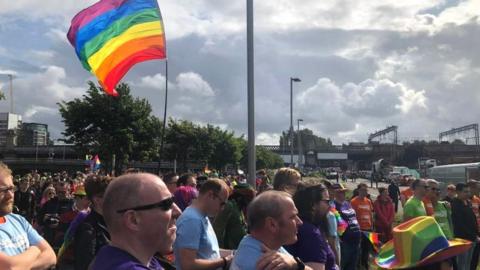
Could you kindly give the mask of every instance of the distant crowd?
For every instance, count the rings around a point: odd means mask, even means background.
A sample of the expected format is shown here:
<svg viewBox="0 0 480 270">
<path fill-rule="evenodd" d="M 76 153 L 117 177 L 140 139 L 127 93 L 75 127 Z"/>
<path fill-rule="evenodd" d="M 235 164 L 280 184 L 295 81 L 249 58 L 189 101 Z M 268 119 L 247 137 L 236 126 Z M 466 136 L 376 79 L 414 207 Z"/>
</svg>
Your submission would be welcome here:
<svg viewBox="0 0 480 270">
<path fill-rule="evenodd" d="M 255 186 L 249 186 L 244 175 L 186 174 L 167 173 L 161 176 L 130 170 L 118 177 L 77 172 L 74 176 L 64 172 L 50 174 L 33 172 L 23 176 L 14 176 L 5 164 L 0 163 L 0 269 L 73 269 L 77 270 L 132 269 L 229 269 L 237 270 L 270 269 L 460 269 L 476 269 L 479 258 L 478 242 L 480 219 L 479 183 L 475 180 L 447 187 L 447 197 L 440 198 L 439 183 L 432 179 L 412 181 L 407 189 L 401 191 L 395 181 L 386 187 L 378 188 L 378 196 L 373 199 L 365 183 L 359 183 L 354 191 L 350 191 L 341 183 L 324 180 L 311 184 L 305 183 L 297 169 L 283 168 L 276 171 L 271 179 L 265 170 L 258 171 Z M 403 220 L 394 220 L 400 203 L 403 207 Z"/>
</svg>

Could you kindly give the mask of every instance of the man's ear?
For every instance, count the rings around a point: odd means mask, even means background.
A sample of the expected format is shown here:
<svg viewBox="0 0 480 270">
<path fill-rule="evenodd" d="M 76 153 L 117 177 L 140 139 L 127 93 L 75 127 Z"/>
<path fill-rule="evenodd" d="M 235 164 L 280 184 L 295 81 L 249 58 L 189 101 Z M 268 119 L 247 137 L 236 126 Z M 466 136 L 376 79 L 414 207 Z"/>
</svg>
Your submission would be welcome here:
<svg viewBox="0 0 480 270">
<path fill-rule="evenodd" d="M 268 230 L 272 232 L 276 232 L 278 229 L 279 228 L 278 223 L 275 219 L 271 217 L 267 217 L 265 220 L 265 226 Z"/>
<path fill-rule="evenodd" d="M 122 221 L 126 227 L 133 231 L 140 231 L 139 224 L 140 219 L 136 211 L 128 211 L 123 215 L 122 220 Z"/>
</svg>

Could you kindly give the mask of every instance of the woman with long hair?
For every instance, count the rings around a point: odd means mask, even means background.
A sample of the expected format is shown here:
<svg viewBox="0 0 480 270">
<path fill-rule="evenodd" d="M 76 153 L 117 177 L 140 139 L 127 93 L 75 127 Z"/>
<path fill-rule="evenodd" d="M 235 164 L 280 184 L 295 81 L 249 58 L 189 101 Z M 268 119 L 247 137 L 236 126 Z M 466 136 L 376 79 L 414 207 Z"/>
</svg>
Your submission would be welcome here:
<svg viewBox="0 0 480 270">
<path fill-rule="evenodd" d="M 326 240 L 328 233 L 328 225 L 327 214 L 329 210 L 329 196 L 328 191 L 324 185 L 320 184 L 319 185 L 307 186 L 300 185 L 293 197 L 299 216 L 303 223 L 298 229 L 298 240 L 295 244 L 285 247 L 294 257 L 298 257 L 314 270 L 334 270 L 339 269 L 335 263 L 335 258 L 334 254 Z"/>
</svg>

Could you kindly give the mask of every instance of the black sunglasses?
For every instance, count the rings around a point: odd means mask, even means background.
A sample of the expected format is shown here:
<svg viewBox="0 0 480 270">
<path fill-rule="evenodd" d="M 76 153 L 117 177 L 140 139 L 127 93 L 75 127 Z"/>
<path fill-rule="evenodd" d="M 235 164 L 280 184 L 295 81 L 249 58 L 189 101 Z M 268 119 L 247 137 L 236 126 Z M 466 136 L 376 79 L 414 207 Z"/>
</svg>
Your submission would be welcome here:
<svg viewBox="0 0 480 270">
<path fill-rule="evenodd" d="M 162 209 L 164 211 L 168 211 L 173 208 L 172 207 L 174 203 L 174 201 L 173 197 L 172 197 L 165 199 L 157 203 L 146 205 L 129 208 L 125 209 L 118 210 L 115 212 L 119 213 L 123 213 L 130 210 L 136 211 L 140 211 L 153 209 L 158 208 Z"/>
</svg>

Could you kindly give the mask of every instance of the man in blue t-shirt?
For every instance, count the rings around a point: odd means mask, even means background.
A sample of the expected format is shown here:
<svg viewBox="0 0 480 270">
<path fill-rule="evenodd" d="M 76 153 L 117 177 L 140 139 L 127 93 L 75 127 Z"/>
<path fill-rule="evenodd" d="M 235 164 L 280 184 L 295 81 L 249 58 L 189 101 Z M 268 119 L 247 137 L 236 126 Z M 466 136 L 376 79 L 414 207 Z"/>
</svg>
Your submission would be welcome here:
<svg viewBox="0 0 480 270">
<path fill-rule="evenodd" d="M 126 174 L 117 178 L 109 184 L 105 192 L 103 203 L 103 214 L 111 239 L 110 244 L 101 248 L 93 262 L 90 270 L 145 270 L 159 270 L 163 269 L 159 261 L 153 256 L 157 253 L 164 255 L 172 252 L 172 245 L 175 238 L 175 225 L 176 219 L 180 214 L 180 209 L 175 205 L 172 195 L 162 180 L 156 175 L 145 173 L 138 173 L 134 174 Z"/>
<path fill-rule="evenodd" d="M 46 269 L 56 264 L 56 257 L 54 252 L 50 245 L 36 232 L 24 217 L 12 213 L 14 198 L 15 187 L 12 180 L 11 170 L 4 164 L 0 162 L 0 269 Z"/>
<path fill-rule="evenodd" d="M 231 251 L 227 250 L 220 250 L 216 236 L 208 217 L 216 216 L 225 205 L 228 198 L 228 187 L 224 181 L 217 179 L 212 179 L 205 182 L 201 187 L 197 200 L 194 201 L 191 206 L 186 208 L 184 212 L 177 221 L 177 225 L 176 240 L 174 244 L 175 264 L 177 269 L 211 269 L 226 268 L 230 263 L 232 258 Z"/>
<path fill-rule="evenodd" d="M 252 270 L 269 268 L 288 269 L 311 269 L 304 265 L 299 258 L 292 257 L 282 246 L 292 244 L 297 241 L 297 229 L 302 223 L 300 219 L 297 215 L 298 212 L 291 197 L 288 193 L 280 191 L 266 191 L 257 196 L 250 204 L 247 211 L 247 218 L 250 234 L 244 237 L 240 243 L 231 265 L 230 270 Z"/>
</svg>

